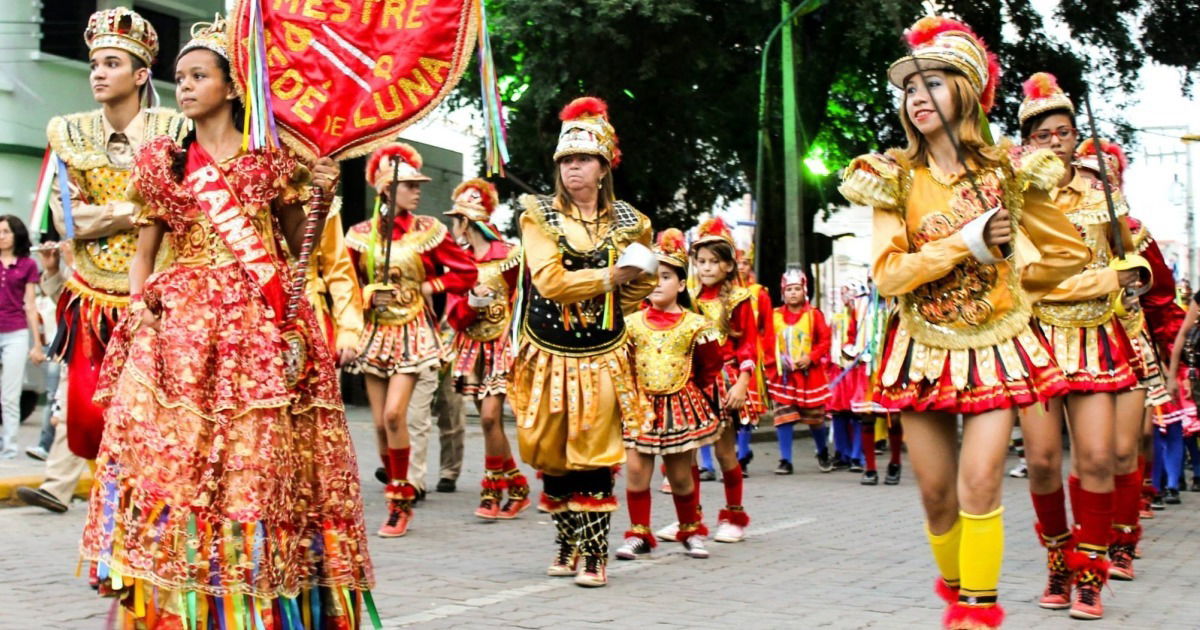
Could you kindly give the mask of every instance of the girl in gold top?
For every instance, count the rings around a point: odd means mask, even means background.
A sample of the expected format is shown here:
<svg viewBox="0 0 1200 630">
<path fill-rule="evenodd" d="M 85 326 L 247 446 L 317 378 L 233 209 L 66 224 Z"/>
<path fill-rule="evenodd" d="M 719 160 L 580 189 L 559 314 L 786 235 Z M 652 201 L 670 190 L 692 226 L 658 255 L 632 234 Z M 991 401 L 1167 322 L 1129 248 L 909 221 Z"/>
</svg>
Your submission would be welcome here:
<svg viewBox="0 0 1200 630">
<path fill-rule="evenodd" d="M 532 280 L 520 316 L 520 336 L 509 390 L 518 424 L 518 438 L 522 459 L 544 474 L 541 508 L 551 514 L 557 528 L 557 554 L 547 573 L 552 576 L 572 576 L 580 586 L 604 586 L 611 512 L 618 506 L 613 493 L 613 467 L 625 461 L 621 426 L 635 430 L 653 419 L 653 411 L 637 383 L 633 352 L 623 318 L 655 287 L 656 279 L 638 267 L 652 265 L 650 221 L 627 203 L 614 199 L 611 170 L 619 161 L 616 135 L 602 100 L 586 97 L 571 102 L 559 115 L 563 122 L 555 157 L 556 192 L 552 197 L 523 196 L 520 222 L 525 265 Z M 637 266 L 618 266 L 618 259 L 629 250 L 651 258 Z"/>
<path fill-rule="evenodd" d="M 992 104 L 999 67 L 980 39 L 966 25 L 942 17 L 926 17 L 905 33 L 913 53 L 891 65 L 888 79 L 905 93 L 899 114 L 909 142 L 907 148 L 856 158 L 846 170 L 840 191 L 849 201 L 874 207 L 874 259 L 872 274 L 881 295 L 898 297 L 900 315 L 890 323 L 876 390 L 883 406 L 900 409 L 927 519 L 926 532 L 941 575 L 936 591 L 949 603 L 944 620 L 946 628 L 995 628 L 1004 620 L 996 596 L 1003 550 L 1001 491 L 1004 461 L 1017 408 L 1043 402 L 1066 391 L 1066 383 L 1045 342 L 1029 324 L 1032 303 L 1083 267 L 1090 255 L 1070 224 L 1050 201 L 1047 192 L 1062 175 L 1062 166 L 1051 153 L 988 144 L 979 120 Z M 999 255 L 999 245 L 1012 247 L 1013 261 Z M 955 418 L 963 414 L 961 446 Z M 964 165 L 956 154 L 956 139 L 961 142 Z"/>
<path fill-rule="evenodd" d="M 629 460 L 627 498 L 631 527 L 625 534 L 625 542 L 615 553 L 617 559 L 632 560 L 650 553 L 657 541 L 650 529 L 651 507 L 650 484 L 655 456 L 661 454 L 673 497 L 679 526 L 675 537 L 693 558 L 708 558 L 703 542 L 707 533 L 700 516 L 696 481 L 692 473 L 693 450 L 717 439 L 720 428 L 716 410 L 704 393 L 717 380 L 724 363 L 716 327 L 702 315 L 691 311 L 686 286 L 688 259 L 683 233 L 672 227 L 659 235 L 656 251 L 659 262 L 657 286 L 650 295 L 647 307 L 627 320 L 636 351 L 638 375 L 653 404 L 655 415 L 654 421 L 628 433 L 625 440 Z"/>
<path fill-rule="evenodd" d="M 360 340 L 358 358 L 347 370 L 364 375 L 378 442 L 388 450 L 381 456 L 390 479 L 384 491 L 389 501 L 389 516 L 378 533 L 381 537 L 403 537 L 411 519 L 416 490 L 407 480 L 410 445 L 407 427 L 407 409 L 420 371 L 437 369 L 445 355 L 432 313 L 432 295 L 444 292 L 461 295 L 473 286 L 478 272 L 466 251 L 456 243 L 443 223 L 433 217 L 413 215 L 420 201 L 420 184 L 430 179 L 421 173 L 422 159 L 415 147 L 397 141 L 374 151 L 367 163 L 366 177 L 384 203 L 396 213 L 392 220 L 384 222 L 382 215 L 352 226 L 345 239 L 363 287 L 363 304 L 369 308 L 368 319 Z M 380 234 L 391 226 L 391 235 Z"/>
<path fill-rule="evenodd" d="M 455 389 L 464 396 L 475 399 L 484 435 L 485 467 L 480 504 L 474 515 L 484 519 L 513 519 L 530 505 L 528 482 L 517 466 L 502 424 L 502 416 L 510 362 L 508 335 L 512 312 L 512 297 L 518 282 L 520 249 L 503 241 L 490 219 L 499 199 L 495 187 L 484 179 L 471 179 L 459 185 L 453 194 L 454 206 L 446 214 L 452 217 L 454 235 L 472 254 L 478 269 L 477 285 L 465 296 L 447 308 L 447 318 L 455 333 L 453 340 L 453 374 Z M 501 504 L 503 493 L 507 490 L 508 500 Z"/>
<path fill-rule="evenodd" d="M 1048 551 L 1048 583 L 1038 605 L 1051 609 L 1071 608 L 1071 617 L 1093 620 L 1102 616 L 1100 592 L 1107 575 L 1106 556 L 1113 516 L 1114 458 L 1117 393 L 1132 391 L 1138 381 L 1130 360 L 1135 357 L 1125 330 L 1114 314 L 1115 298 L 1123 288 L 1139 284 L 1138 270 L 1118 271 L 1111 267 L 1113 238 L 1123 238 L 1127 250 L 1133 252 L 1132 240 L 1122 218 L 1121 234 L 1112 234 L 1103 184 L 1099 179 L 1095 162 L 1076 162 L 1075 108 L 1051 74 L 1037 73 L 1024 84 L 1025 98 L 1019 112 L 1022 136 L 1027 146 L 1052 150 L 1066 168 L 1050 195 L 1062 214 L 1073 223 L 1093 253 L 1086 270 L 1060 284 L 1034 306 L 1034 314 L 1069 385 L 1068 394 L 1054 398 L 1047 406 L 1027 410 L 1021 418 L 1031 492 L 1041 541 Z M 1076 525 L 1074 536 L 1068 526 L 1062 480 L 1062 429 L 1065 399 L 1071 431 L 1072 473 L 1068 481 Z M 1117 213 L 1123 216 L 1128 211 L 1113 180 Z M 1134 434 L 1140 434 L 1141 399 L 1135 401 Z M 1071 599 L 1071 581 L 1077 586 L 1074 603 Z M 1132 477 L 1122 477 L 1126 486 Z"/>
</svg>

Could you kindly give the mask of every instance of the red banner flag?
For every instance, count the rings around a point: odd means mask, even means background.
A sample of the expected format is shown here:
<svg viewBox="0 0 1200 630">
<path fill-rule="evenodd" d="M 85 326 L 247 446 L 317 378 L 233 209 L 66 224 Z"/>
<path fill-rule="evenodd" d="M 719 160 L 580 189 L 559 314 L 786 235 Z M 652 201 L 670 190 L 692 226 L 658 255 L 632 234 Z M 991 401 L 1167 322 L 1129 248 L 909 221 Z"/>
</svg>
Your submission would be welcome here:
<svg viewBox="0 0 1200 630">
<path fill-rule="evenodd" d="M 456 85 L 472 54 L 478 18 L 477 0 L 238 0 L 233 19 L 233 65 L 239 86 L 245 94 L 253 62 L 248 53 L 257 34 L 251 27 L 255 3 L 261 3 L 262 49 L 266 62 L 265 80 L 280 137 L 307 160 L 326 155 L 339 160 L 365 154 L 432 110 Z"/>
</svg>

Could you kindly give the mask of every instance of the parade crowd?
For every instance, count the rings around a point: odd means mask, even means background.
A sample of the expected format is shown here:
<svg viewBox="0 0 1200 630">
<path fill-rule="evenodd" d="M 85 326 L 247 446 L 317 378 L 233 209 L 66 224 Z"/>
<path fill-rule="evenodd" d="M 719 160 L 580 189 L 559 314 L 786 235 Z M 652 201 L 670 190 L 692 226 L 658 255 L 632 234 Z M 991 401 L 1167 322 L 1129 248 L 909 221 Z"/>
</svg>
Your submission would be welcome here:
<svg viewBox="0 0 1200 630">
<path fill-rule="evenodd" d="M 1103 616 L 1102 589 L 1109 579 L 1133 580 L 1143 520 L 1183 498 L 1186 460 L 1200 492 L 1200 434 L 1188 373 L 1200 365 L 1200 294 L 1183 309 L 1161 251 L 1121 195 L 1125 156 L 1113 142 L 1084 139 L 1076 105 L 1045 72 L 1027 79 L 1017 141 L 992 142 L 985 126 L 1001 68 L 965 23 L 925 17 L 905 33 L 912 52 L 889 67 L 886 77 L 904 93 L 899 112 L 908 146 L 855 158 L 843 171 L 842 195 L 874 210 L 871 280 L 839 287 L 832 313 L 814 306 L 805 268 L 788 268 L 778 280 L 778 306 L 722 219 L 708 219 L 692 230 L 660 229 L 613 190 L 622 151 L 605 101 L 581 96 L 562 108 L 551 193 L 519 198 L 519 239 L 506 239 L 491 218 L 501 200 L 490 181 L 468 178 L 445 201 L 445 219 L 415 214 L 426 177 L 417 149 L 393 139 L 371 152 L 365 174 L 378 199 L 368 221 L 342 226 L 338 163 L 243 145 L 244 108 L 230 74 L 232 48 L 224 23 L 199 24 L 175 58 L 178 112 L 149 106 L 148 67 L 160 52 L 154 28 L 137 13 L 118 7 L 93 14 L 86 31 L 96 111 L 57 116 L 48 125 L 49 144 L 65 165 L 51 184 L 53 225 L 70 240 L 34 246 L 19 218 L 0 216 L 0 354 L 3 358 L 3 458 L 16 457 L 19 389 L 26 359 L 56 368 L 42 439 L 27 452 L 47 462 L 46 483 L 17 493 L 26 503 L 65 513 L 80 475 L 91 466 L 95 476 L 80 551 L 92 587 L 119 601 L 119 628 L 354 628 L 379 623 L 368 546 L 368 522 L 380 539 L 402 538 L 420 519 L 433 417 L 443 444 L 436 491 L 455 492 L 461 467 L 466 405 L 475 405 L 486 453 L 475 518 L 516 521 L 532 506 L 551 515 L 556 528 L 546 573 L 590 588 L 607 584 L 607 561 L 644 559 L 663 541 L 680 544 L 693 559 L 710 557 L 708 542 L 737 543 L 754 533 L 743 485 L 755 466 L 750 434 L 770 422 L 781 453 L 773 474 L 793 475 L 795 430 L 807 426 L 819 471 L 849 470 L 878 485 L 877 453 L 888 452 L 882 483 L 900 484 L 905 451 L 918 484 L 947 628 L 996 628 L 1004 618 L 998 591 L 1005 532 L 1000 491 L 1010 448 L 1023 458 L 1011 476 L 1027 477 L 1048 569 L 1040 605 L 1085 620 Z M 363 376 L 387 513 L 364 515 L 358 465 L 339 389 L 339 370 Z M 651 483 L 657 465 L 674 503 L 674 524 L 652 530 Z M 611 519 L 622 507 L 630 525 L 610 555 Z M 703 510 L 700 482 L 720 479 L 722 494 Z M 615 490 L 615 476 L 626 476 L 623 507 Z M 1064 433 L 1072 456 L 1064 479 Z M 515 443 L 503 421 L 515 417 Z"/>
</svg>

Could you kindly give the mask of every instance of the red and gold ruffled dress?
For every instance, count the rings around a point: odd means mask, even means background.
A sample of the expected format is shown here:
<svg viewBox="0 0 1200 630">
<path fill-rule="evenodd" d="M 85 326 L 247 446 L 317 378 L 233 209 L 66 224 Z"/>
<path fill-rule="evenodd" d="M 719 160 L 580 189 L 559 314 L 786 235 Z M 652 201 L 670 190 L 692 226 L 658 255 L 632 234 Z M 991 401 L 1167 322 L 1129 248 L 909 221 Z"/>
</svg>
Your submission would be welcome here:
<svg viewBox="0 0 1200 630">
<path fill-rule="evenodd" d="M 775 425 L 802 420 L 810 425 L 824 422 L 825 407 L 831 398 L 826 364 L 830 350 L 831 333 L 822 312 L 807 301 L 798 311 L 792 311 L 785 305 L 774 310 L 776 369 L 769 383 L 769 391 L 772 401 L 786 409 L 791 407 L 792 414 L 776 413 Z M 790 369 L 786 366 L 806 356 L 810 361 L 809 367 L 802 370 Z M 800 410 L 800 416 L 795 415 L 796 410 Z"/>
<path fill-rule="evenodd" d="M 723 299 L 720 286 L 703 286 L 693 298 L 694 308 L 717 326 L 718 341 L 721 346 L 724 365 L 721 375 L 706 392 L 713 400 L 724 400 L 729 390 L 737 381 L 743 370 L 752 373 L 745 404 L 740 412 L 721 411 L 724 420 L 733 424 L 735 429 L 739 425 L 757 425 L 758 420 L 765 410 L 762 394 L 758 389 L 759 352 L 758 327 L 752 304 L 753 294 L 744 287 L 733 287 Z M 719 323 L 726 308 L 730 310 L 726 329 Z"/>
<path fill-rule="evenodd" d="M 899 297 L 899 315 L 890 322 L 878 380 L 878 400 L 884 407 L 907 411 L 974 414 L 1043 402 L 1066 392 L 1067 383 L 1054 361 L 1047 342 L 1030 324 L 1033 303 L 1081 269 L 1091 256 L 1068 220 L 1046 195 L 1062 174 L 1062 163 L 1050 152 L 1010 148 L 999 165 L 981 171 L 976 177 L 987 206 L 980 203 L 968 179 L 939 172 L 935 167 L 908 163 L 901 151 L 860 156 L 847 167 L 840 190 L 850 202 L 874 207 L 874 262 L 871 274 L 881 295 Z M 1001 202 L 1021 228 L 1015 243 L 1016 265 L 1004 259 L 988 264 L 977 258 L 964 235 L 965 227 Z"/>
<path fill-rule="evenodd" d="M 654 408 L 654 419 L 645 421 L 638 432 L 625 431 L 624 440 L 626 447 L 652 456 L 687 452 L 711 443 L 719 436 L 720 424 L 715 402 L 706 398 L 703 391 L 711 387 L 722 371 L 723 363 L 716 327 L 704 317 L 694 312 L 667 313 L 651 306 L 627 318 L 626 325 L 634 345 L 638 379 Z"/>
<path fill-rule="evenodd" d="M 1066 187 L 1056 187 L 1050 192 L 1054 202 L 1077 229 L 1092 253 L 1092 259 L 1082 272 L 1062 282 L 1033 307 L 1036 321 L 1049 343 L 1051 351 L 1068 382 L 1071 393 L 1116 392 L 1131 390 L 1139 381 L 1132 367 L 1137 358 L 1128 334 L 1114 313 L 1114 296 L 1120 292 L 1117 271 L 1109 267 L 1112 255 L 1112 238 L 1124 238 L 1127 250 L 1133 250 L 1128 232 L 1112 235 L 1103 185 L 1097 176 L 1091 176 L 1077 163 L 1074 176 Z M 1113 190 L 1118 216 L 1126 216 L 1128 209 L 1117 190 Z"/>
<path fill-rule="evenodd" d="M 491 241 L 489 249 L 482 258 L 476 260 L 478 275 L 476 283 L 490 287 L 493 291 L 492 298 L 479 299 L 470 294 L 457 300 L 448 311 L 447 321 L 456 332 L 452 342 L 453 362 L 453 375 L 456 391 L 465 396 L 478 399 L 506 394 L 511 358 L 509 354 L 509 328 L 512 317 L 512 301 L 520 269 L 521 249 L 500 241 Z"/>
<path fill-rule="evenodd" d="M 435 218 L 404 211 L 399 213 L 393 227 L 390 261 L 386 279 L 376 278 L 383 266 L 387 243 L 379 233 L 379 218 L 353 225 L 346 236 L 346 243 L 364 289 L 363 304 L 368 309 L 365 326 L 360 339 L 358 359 L 346 370 L 386 379 L 396 374 L 415 373 L 440 364 L 449 352 L 438 332 L 431 304 L 427 304 L 421 288 L 423 281 L 430 280 L 435 293 L 463 294 L 474 285 L 477 271 L 469 254 L 454 241 L 445 225 Z M 396 299 L 385 309 L 372 308 L 370 285 L 376 283 L 388 283 L 396 290 Z M 439 267 L 445 271 L 438 276 Z"/>
<path fill-rule="evenodd" d="M 106 427 L 96 463 L 96 478 L 81 546 L 82 558 L 95 562 L 103 590 L 120 595 L 129 627 L 159 627 L 173 616 L 204 627 L 238 627 L 236 619 L 250 619 L 270 627 L 348 628 L 358 626 L 358 607 L 374 581 L 366 544 L 357 464 L 339 392 L 333 358 L 325 343 L 316 340 L 322 330 L 305 300 L 299 311 L 312 365 L 293 390 L 285 384 L 282 334 L 257 282 L 243 270 L 186 187 L 175 178 L 170 165 L 181 148 L 169 137 L 158 137 L 138 152 L 132 186 L 140 224 L 165 223 L 176 259 L 165 269 L 149 276 L 143 291 L 147 305 L 159 313 L 159 329 L 134 325 L 140 318 L 126 318 L 114 333 L 101 373 L 96 399 L 106 407 Z M 307 170 L 281 153 L 254 151 L 218 164 L 288 287 L 290 282 L 272 204 L 301 202 L 307 195 Z"/>
</svg>

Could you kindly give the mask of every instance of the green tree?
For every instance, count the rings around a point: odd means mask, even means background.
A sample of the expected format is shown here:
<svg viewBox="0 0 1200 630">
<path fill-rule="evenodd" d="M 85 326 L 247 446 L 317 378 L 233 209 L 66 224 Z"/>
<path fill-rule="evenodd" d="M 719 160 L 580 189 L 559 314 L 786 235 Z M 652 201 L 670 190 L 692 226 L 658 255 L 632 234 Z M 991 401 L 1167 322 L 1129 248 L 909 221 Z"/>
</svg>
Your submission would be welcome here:
<svg viewBox="0 0 1200 630">
<path fill-rule="evenodd" d="M 552 187 L 552 152 L 559 126 L 558 110 L 579 95 L 597 95 L 609 101 L 611 119 L 620 136 L 624 159 L 615 174 L 618 193 L 651 216 L 657 228 L 690 225 L 698 214 L 748 191 L 754 180 L 760 52 L 764 38 L 781 17 L 779 3 L 762 0 L 488 0 L 492 42 L 508 115 L 512 173 L 539 191 Z M 786 212 L 801 212 L 809 234 L 815 214 L 843 201 L 836 191 L 836 173 L 853 155 L 904 142 L 896 113 L 897 93 L 886 84 L 886 65 L 906 52 L 900 32 L 927 10 L 920 0 L 833 1 L 797 22 L 792 32 L 798 57 L 797 88 L 801 151 L 817 169 L 805 169 L 803 208 L 783 208 L 781 169 L 803 167 L 781 163 L 777 59 L 771 60 L 770 145 L 764 173 L 767 186 L 761 204 L 763 277 L 776 277 L 783 266 L 783 218 Z M 1083 94 L 1085 73 L 1090 69 L 1104 82 L 1092 91 L 1099 94 L 1131 92 L 1145 56 L 1195 72 L 1200 66 L 1194 34 L 1198 10 L 1174 22 L 1172 13 L 1196 4 L 1195 0 L 1118 0 L 1102 3 L 1062 0 L 1053 19 L 1068 26 L 1074 42 L 1060 42 L 1047 37 L 1047 25 L 1030 0 L 945 0 L 942 9 L 970 23 L 999 56 L 1004 71 L 993 122 L 1014 122 L 1023 78 L 1041 69 L 1055 73 L 1068 93 Z M 477 78 L 470 77 L 458 92 L 459 99 L 478 100 Z M 1147 17 L 1140 33 L 1135 30 L 1138 16 Z M 518 192 L 510 183 L 500 182 L 505 193 Z"/>
</svg>

